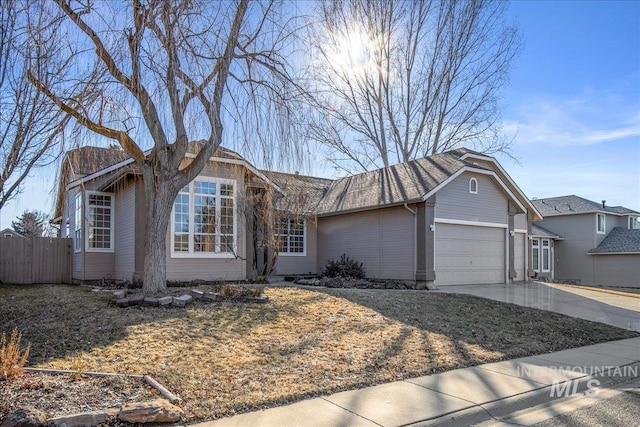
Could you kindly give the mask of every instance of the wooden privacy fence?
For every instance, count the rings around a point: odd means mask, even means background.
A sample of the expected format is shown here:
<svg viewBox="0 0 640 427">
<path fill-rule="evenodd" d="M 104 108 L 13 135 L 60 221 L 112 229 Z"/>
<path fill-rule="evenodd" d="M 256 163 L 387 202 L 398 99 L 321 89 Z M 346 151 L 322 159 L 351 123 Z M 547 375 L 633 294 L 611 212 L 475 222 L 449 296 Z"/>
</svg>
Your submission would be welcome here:
<svg viewBox="0 0 640 427">
<path fill-rule="evenodd" d="M 56 238 L 36 237 L 30 238 L 10 237 L 0 237 L 0 279 L 1 283 L 20 284 L 57 283 L 71 283 L 71 258 L 72 254 L 71 239 L 65 238 Z"/>
</svg>

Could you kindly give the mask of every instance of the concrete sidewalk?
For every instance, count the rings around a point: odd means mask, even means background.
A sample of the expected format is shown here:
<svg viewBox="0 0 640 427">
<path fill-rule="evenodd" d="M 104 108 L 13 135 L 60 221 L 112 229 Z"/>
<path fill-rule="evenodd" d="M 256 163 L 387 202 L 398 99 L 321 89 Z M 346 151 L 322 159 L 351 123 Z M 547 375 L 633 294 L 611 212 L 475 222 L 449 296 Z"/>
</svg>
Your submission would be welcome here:
<svg viewBox="0 0 640 427">
<path fill-rule="evenodd" d="M 526 409 L 582 394 L 596 400 L 600 391 L 623 384 L 629 387 L 640 387 L 640 337 L 512 360 L 493 363 L 380 385 L 306 400 L 288 405 L 200 424 L 201 427 L 304 426 L 342 427 L 351 426 L 365 426 L 444 425 L 461 426 L 511 419 L 509 417 Z M 520 424 L 526 425 L 526 417 L 520 417 Z"/>
</svg>

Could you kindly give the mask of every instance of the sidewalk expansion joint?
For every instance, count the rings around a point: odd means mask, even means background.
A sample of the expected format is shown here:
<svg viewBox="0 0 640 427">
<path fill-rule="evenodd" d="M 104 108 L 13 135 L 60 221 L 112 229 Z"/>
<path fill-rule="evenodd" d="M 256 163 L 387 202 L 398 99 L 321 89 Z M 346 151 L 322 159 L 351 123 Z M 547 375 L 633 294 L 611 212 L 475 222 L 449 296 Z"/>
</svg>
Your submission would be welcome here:
<svg viewBox="0 0 640 427">
<path fill-rule="evenodd" d="M 324 397 L 319 397 L 317 398 L 325 401 L 333 405 L 350 413 L 356 416 L 372 423 L 378 426 L 383 427 L 385 427 L 384 426 L 376 422 L 357 413 L 352 411 L 349 409 L 341 406 L 331 401 Z"/>
</svg>

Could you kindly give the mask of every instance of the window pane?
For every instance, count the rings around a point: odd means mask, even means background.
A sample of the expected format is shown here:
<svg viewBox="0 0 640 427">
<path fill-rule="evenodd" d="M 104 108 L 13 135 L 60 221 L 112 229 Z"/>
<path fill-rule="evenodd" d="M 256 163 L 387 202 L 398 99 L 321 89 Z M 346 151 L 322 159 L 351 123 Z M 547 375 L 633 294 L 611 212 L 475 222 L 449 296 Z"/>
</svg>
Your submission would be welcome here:
<svg viewBox="0 0 640 427">
<path fill-rule="evenodd" d="M 194 184 L 194 193 L 196 194 L 215 195 L 216 193 L 215 188 L 216 184 L 213 182 L 199 181 L 195 181 Z"/>
<path fill-rule="evenodd" d="M 220 239 L 220 252 L 232 253 L 233 251 L 233 236 L 221 236 Z"/>
<path fill-rule="evenodd" d="M 215 235 L 194 234 L 194 252 L 215 252 Z"/>
<path fill-rule="evenodd" d="M 220 194 L 223 196 L 233 196 L 233 185 L 231 184 L 221 184 L 220 189 Z"/>
<path fill-rule="evenodd" d="M 112 201 L 112 197 L 108 195 L 89 194 L 88 199 L 88 216 L 87 220 L 88 226 L 88 247 L 94 249 L 111 249 L 112 245 L 111 239 Z"/>
<path fill-rule="evenodd" d="M 539 240 L 533 240 L 532 243 L 532 268 L 535 272 L 540 270 L 539 265 Z"/>
</svg>

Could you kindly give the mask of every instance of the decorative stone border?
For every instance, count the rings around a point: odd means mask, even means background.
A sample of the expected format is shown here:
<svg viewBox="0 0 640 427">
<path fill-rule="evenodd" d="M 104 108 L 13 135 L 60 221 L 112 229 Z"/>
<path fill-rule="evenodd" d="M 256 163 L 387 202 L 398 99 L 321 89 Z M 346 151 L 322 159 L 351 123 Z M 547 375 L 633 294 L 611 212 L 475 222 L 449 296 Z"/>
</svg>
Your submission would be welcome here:
<svg viewBox="0 0 640 427">
<path fill-rule="evenodd" d="M 209 302 L 225 302 L 264 303 L 268 302 L 269 298 L 264 295 L 258 297 L 248 296 L 226 297 L 218 293 L 203 292 L 196 289 L 192 289 L 179 296 L 168 296 L 157 298 L 146 297 L 141 294 L 136 294 L 127 296 L 127 290 L 122 290 L 114 291 L 114 298 L 113 303 L 119 307 L 141 306 L 162 307 L 170 306 L 179 307 L 185 307 L 194 300 L 201 300 Z"/>
</svg>

